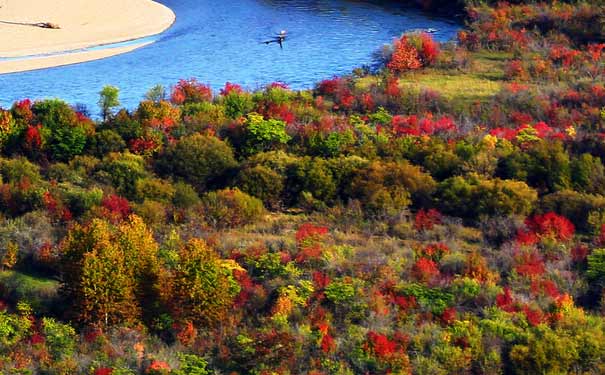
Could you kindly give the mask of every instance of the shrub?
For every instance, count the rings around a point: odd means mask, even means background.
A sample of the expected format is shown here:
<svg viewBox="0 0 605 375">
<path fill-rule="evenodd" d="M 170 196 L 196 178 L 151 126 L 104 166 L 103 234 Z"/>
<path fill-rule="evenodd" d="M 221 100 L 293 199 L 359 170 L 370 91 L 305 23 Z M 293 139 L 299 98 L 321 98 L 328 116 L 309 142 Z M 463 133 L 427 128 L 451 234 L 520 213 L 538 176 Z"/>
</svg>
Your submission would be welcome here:
<svg viewBox="0 0 605 375">
<path fill-rule="evenodd" d="M 51 318 L 42 318 L 42 331 L 44 335 L 51 354 L 57 361 L 65 357 L 69 357 L 73 355 L 76 349 L 76 333 L 73 327 L 69 326 L 70 325 L 60 323 Z"/>
<path fill-rule="evenodd" d="M 475 175 L 465 177 L 457 176 L 443 181 L 438 188 L 436 201 L 443 213 L 470 219 L 476 219 L 481 215 L 526 215 L 531 211 L 537 200 L 537 192 L 522 182 L 511 180 L 502 180 L 498 179 L 484 180 Z"/>
<path fill-rule="evenodd" d="M 341 280 L 335 280 L 326 286 L 324 291 L 327 299 L 337 305 L 346 304 L 352 300 L 356 293 L 356 289 L 351 280 L 339 279 Z"/>
<path fill-rule="evenodd" d="M 207 193 L 202 199 L 202 204 L 204 216 L 208 223 L 217 228 L 225 228 L 236 227 L 250 224 L 262 218 L 265 214 L 265 210 L 262 201 L 236 189 L 225 189 L 219 191 Z"/>
<path fill-rule="evenodd" d="M 587 276 L 590 280 L 595 281 L 601 281 L 605 280 L 605 249 L 594 249 L 588 257 L 588 265 Z"/>
<path fill-rule="evenodd" d="M 191 354 L 181 354 L 179 356 L 180 364 L 179 369 L 172 370 L 171 374 L 176 375 L 211 375 L 215 373 L 207 368 L 208 364 L 204 359 L 198 356 Z"/>
<path fill-rule="evenodd" d="M 244 192 L 261 200 L 267 207 L 278 208 L 284 188 L 285 181 L 285 177 L 281 175 L 277 172 L 271 169 L 261 165 L 244 167 L 239 173 L 236 185 Z"/>
<path fill-rule="evenodd" d="M 145 160 L 140 156 L 132 154 L 128 153 L 112 153 L 106 156 L 98 167 L 97 178 L 109 181 L 114 187 L 119 194 L 128 198 L 135 198 L 136 194 L 136 182 L 140 179 L 148 176 L 145 166 Z"/>
<path fill-rule="evenodd" d="M 248 154 L 254 154 L 260 152 L 274 150 L 287 143 L 291 138 L 286 132 L 286 123 L 282 121 L 273 119 L 265 120 L 262 115 L 255 113 L 249 113 L 245 123 L 245 142 L 244 151 Z"/>
<path fill-rule="evenodd" d="M 390 70 L 397 73 L 405 72 L 405 71 L 418 69 L 422 67 L 422 63 L 417 49 L 409 42 L 409 37 L 404 35 L 399 39 L 394 42 L 392 55 L 390 60 L 387 65 Z"/>
<path fill-rule="evenodd" d="M 217 138 L 198 134 L 182 138 L 175 144 L 167 148 L 164 154 L 160 156 L 157 162 L 157 167 L 161 173 L 177 177 L 193 185 L 200 192 L 206 190 L 211 187 L 219 187 L 225 184 L 230 171 L 236 167 L 237 163 L 234 157 L 233 151 L 229 145 Z"/>
<path fill-rule="evenodd" d="M 173 203 L 177 208 L 189 208 L 194 206 L 200 202 L 200 199 L 194 188 L 190 185 L 182 182 L 178 182 L 174 184 L 174 188 Z"/>
<path fill-rule="evenodd" d="M 209 86 L 200 83 L 195 79 L 194 78 L 187 80 L 180 80 L 176 86 L 172 88 L 171 99 L 172 103 L 180 105 L 183 104 L 204 102 L 212 100 L 212 91 Z"/>
<path fill-rule="evenodd" d="M 90 140 L 87 148 L 89 152 L 98 157 L 102 157 L 107 154 L 111 152 L 121 152 L 126 148 L 126 144 L 122 137 L 116 132 L 112 130 L 102 130 L 94 135 Z"/>
</svg>

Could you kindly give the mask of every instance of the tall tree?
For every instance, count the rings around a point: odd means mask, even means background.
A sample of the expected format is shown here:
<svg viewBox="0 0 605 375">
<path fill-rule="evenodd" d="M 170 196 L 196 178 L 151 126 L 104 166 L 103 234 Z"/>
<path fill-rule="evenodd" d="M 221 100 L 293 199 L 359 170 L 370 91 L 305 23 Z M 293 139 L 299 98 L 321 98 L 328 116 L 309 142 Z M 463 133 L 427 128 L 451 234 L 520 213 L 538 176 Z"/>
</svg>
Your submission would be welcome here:
<svg viewBox="0 0 605 375">
<path fill-rule="evenodd" d="M 105 122 L 112 114 L 113 109 L 120 105 L 119 98 L 119 90 L 116 86 L 106 85 L 99 93 L 100 98 L 98 103 L 101 110 L 101 116 Z"/>
</svg>

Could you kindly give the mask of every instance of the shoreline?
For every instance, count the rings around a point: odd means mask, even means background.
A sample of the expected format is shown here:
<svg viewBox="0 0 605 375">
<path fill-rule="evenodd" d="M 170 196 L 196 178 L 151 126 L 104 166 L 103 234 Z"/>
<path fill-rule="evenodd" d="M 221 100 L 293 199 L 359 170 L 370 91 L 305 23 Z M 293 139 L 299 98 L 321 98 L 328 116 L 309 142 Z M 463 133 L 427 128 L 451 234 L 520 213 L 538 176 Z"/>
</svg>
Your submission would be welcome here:
<svg viewBox="0 0 605 375">
<path fill-rule="evenodd" d="M 51 22 L 59 25 L 61 29 L 48 29 L 26 25 L 9 24 L 0 22 L 0 60 L 0 74 L 6 74 L 73 64 L 105 58 L 128 52 L 147 45 L 154 41 L 142 40 L 140 44 L 135 42 L 140 39 L 148 38 L 161 33 L 171 27 L 176 18 L 174 12 L 166 6 L 151 0 L 130 0 L 126 2 L 119 0 L 88 0 L 84 6 L 80 0 L 56 0 L 51 4 L 44 0 L 31 0 L 26 2 L 0 2 L 0 21 L 28 23 Z M 133 42 L 129 45 L 112 47 L 112 45 Z"/>
</svg>

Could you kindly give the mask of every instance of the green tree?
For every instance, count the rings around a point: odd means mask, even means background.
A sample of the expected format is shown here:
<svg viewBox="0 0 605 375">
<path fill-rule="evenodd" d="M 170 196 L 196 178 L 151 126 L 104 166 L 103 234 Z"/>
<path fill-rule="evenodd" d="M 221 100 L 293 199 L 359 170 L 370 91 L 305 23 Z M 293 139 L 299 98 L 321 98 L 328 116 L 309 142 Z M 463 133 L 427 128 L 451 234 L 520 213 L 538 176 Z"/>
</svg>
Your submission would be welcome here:
<svg viewBox="0 0 605 375">
<path fill-rule="evenodd" d="M 81 154 L 86 144 L 88 131 L 92 131 L 92 129 L 87 129 L 87 125 L 80 122 L 73 109 L 66 103 L 57 99 L 50 99 L 37 102 L 32 106 L 32 111 L 38 123 L 42 124 L 43 128 L 49 130 L 48 141 L 48 146 L 54 159 L 63 161 L 68 160 L 77 155 Z"/>
<path fill-rule="evenodd" d="M 167 97 L 167 93 L 166 89 L 163 85 L 159 84 L 154 86 L 145 94 L 145 99 L 153 102 L 157 104 L 158 103 L 162 101 L 166 101 Z"/>
<path fill-rule="evenodd" d="M 107 121 L 107 120 L 112 114 L 113 109 L 120 105 L 119 98 L 119 88 L 109 85 L 105 85 L 99 93 L 100 98 L 99 99 L 98 104 L 100 108 L 103 121 Z"/>
</svg>

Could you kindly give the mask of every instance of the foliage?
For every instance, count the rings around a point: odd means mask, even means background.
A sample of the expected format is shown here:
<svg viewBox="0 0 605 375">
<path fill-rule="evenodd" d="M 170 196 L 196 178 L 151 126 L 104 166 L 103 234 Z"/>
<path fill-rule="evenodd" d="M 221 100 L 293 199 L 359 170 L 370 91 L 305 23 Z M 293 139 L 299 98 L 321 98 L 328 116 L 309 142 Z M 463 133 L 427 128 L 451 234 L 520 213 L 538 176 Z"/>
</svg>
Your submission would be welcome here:
<svg viewBox="0 0 605 375">
<path fill-rule="evenodd" d="M 252 197 L 238 189 L 225 189 L 219 191 L 207 193 L 202 199 L 202 208 L 206 221 L 217 228 L 225 228 L 241 226 L 255 222 L 262 218 L 266 212 L 262 202 L 259 199 Z"/>
<path fill-rule="evenodd" d="M 229 145 L 215 137 L 203 136 L 200 134 L 182 138 L 179 142 L 169 147 L 162 156 L 158 159 L 158 169 L 165 174 L 169 174 L 182 179 L 196 187 L 199 191 L 203 191 L 213 186 L 219 186 L 223 185 L 227 175 L 231 169 L 236 167 L 237 163 L 234 158 L 233 151 Z"/>
</svg>

